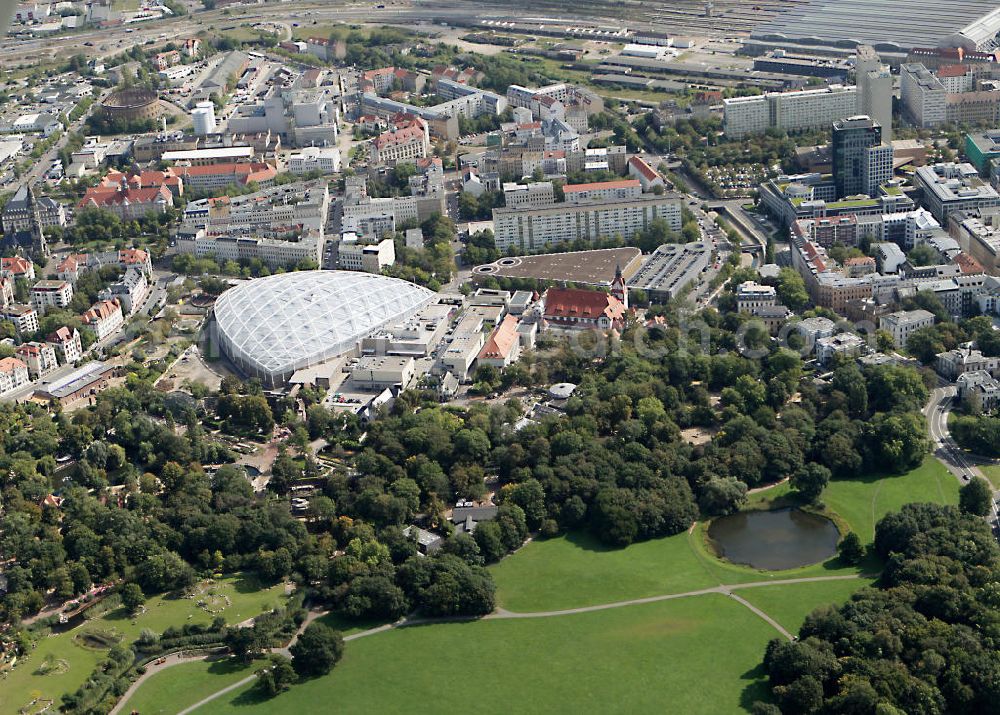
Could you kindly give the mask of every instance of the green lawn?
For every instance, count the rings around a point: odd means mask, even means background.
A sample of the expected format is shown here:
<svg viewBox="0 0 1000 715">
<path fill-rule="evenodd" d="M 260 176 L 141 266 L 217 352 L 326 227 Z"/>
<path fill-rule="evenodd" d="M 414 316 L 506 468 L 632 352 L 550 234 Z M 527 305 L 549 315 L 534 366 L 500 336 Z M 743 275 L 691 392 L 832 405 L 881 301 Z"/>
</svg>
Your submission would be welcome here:
<svg viewBox="0 0 1000 715">
<path fill-rule="evenodd" d="M 1000 489 L 1000 464 L 993 464 L 981 466 L 979 468 L 982 473 L 990 482 L 994 489 Z"/>
<path fill-rule="evenodd" d="M 354 619 L 334 613 L 329 613 L 317 619 L 317 621 L 335 630 L 339 631 L 342 635 L 347 636 L 362 632 L 380 626 L 384 625 L 387 621 L 375 619 Z"/>
<path fill-rule="evenodd" d="M 217 614 L 208 612 L 197 604 L 198 598 L 171 598 L 159 596 L 148 599 L 146 612 L 135 618 L 129 618 L 123 607 L 81 624 L 71 630 L 43 638 L 35 649 L 19 662 L 3 683 L 0 701 L 0 713 L 15 713 L 33 698 L 40 697 L 58 702 L 62 694 L 76 690 L 104 656 L 104 652 L 85 649 L 74 641 L 74 637 L 86 631 L 115 629 L 122 637 L 122 643 L 132 643 L 146 627 L 158 633 L 170 626 L 182 626 L 188 623 L 210 623 L 216 615 L 221 615 L 230 623 L 239 623 L 282 603 L 285 598 L 283 585 L 261 589 L 255 579 L 235 576 L 221 579 L 212 584 L 203 584 L 202 597 L 211 599 L 221 609 Z M 49 654 L 65 663 L 65 671 L 41 675 L 36 671 Z M 229 597 L 230 603 L 226 606 L 224 597 Z"/>
<path fill-rule="evenodd" d="M 699 523 L 693 532 L 635 544 L 623 549 L 607 548 L 587 533 L 576 533 L 552 539 L 533 541 L 491 569 L 497 585 L 499 606 L 514 612 L 557 610 L 703 589 L 719 585 L 792 578 L 858 573 L 858 569 L 843 566 L 837 559 L 801 568 L 782 571 L 765 571 L 721 561 L 711 554 L 704 541 L 705 523 Z"/>
<path fill-rule="evenodd" d="M 739 596 L 758 607 L 784 626 L 790 633 L 797 633 L 804 621 L 806 616 L 819 606 L 830 604 L 840 604 L 846 602 L 851 594 L 863 587 L 872 583 L 872 579 L 852 579 L 747 588 L 738 591 Z"/>
<path fill-rule="evenodd" d="M 438 713 L 455 706 L 456 700 L 470 698 L 476 713 L 669 712 L 691 714 L 734 713 L 767 696 L 759 664 L 767 641 L 775 636 L 775 630 L 733 599 L 714 595 L 552 618 L 498 620 L 404 628 L 349 642 L 343 660 L 329 676 L 301 683 L 276 698 L 261 701 L 252 685 L 239 689 L 201 707 L 197 713 L 290 713 L 316 712 L 324 702 L 339 713 Z"/>
<path fill-rule="evenodd" d="M 882 516 L 910 502 L 930 502 L 950 504 L 958 504 L 959 482 L 938 460 L 928 457 L 920 467 L 904 475 L 892 476 L 873 476 L 831 481 L 823 495 L 823 501 L 831 509 L 843 517 L 865 543 L 873 541 L 875 525 Z"/>
<path fill-rule="evenodd" d="M 634 544 L 624 549 L 607 548 L 587 533 L 579 532 L 557 538 L 533 541 L 492 568 L 498 591 L 498 601 L 502 607 L 518 612 L 559 609 L 611 602 L 652 595 L 693 590 L 718 585 L 688 544 L 687 534 Z"/>
<path fill-rule="evenodd" d="M 223 660 L 209 661 L 200 660 L 170 667 L 150 677 L 125 704 L 121 712 L 137 711 L 143 715 L 169 715 L 193 704 L 207 696 L 251 674 L 261 666 L 262 662 L 247 664 L 235 659 L 228 658 Z"/>
</svg>

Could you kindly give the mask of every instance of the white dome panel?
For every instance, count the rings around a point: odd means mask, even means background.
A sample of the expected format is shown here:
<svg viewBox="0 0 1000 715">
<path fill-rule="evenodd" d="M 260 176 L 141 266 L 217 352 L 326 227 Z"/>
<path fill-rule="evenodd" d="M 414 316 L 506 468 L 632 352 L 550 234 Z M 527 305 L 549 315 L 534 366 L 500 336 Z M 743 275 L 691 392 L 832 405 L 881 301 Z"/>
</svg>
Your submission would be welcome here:
<svg viewBox="0 0 1000 715">
<path fill-rule="evenodd" d="M 280 274 L 243 283 L 224 292 L 217 301 L 214 310 L 221 348 L 242 370 L 270 385 L 286 381 L 295 371 L 337 356 L 353 348 L 360 339 L 389 324 L 408 318 L 436 296 L 432 291 L 400 279 L 359 272 L 315 270 Z"/>
</svg>

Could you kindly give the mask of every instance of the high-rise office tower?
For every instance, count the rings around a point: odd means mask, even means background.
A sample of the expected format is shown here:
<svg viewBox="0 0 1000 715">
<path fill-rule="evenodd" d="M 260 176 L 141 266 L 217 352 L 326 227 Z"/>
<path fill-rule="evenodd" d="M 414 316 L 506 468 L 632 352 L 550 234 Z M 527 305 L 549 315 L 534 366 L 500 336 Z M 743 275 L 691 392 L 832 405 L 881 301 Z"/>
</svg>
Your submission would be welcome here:
<svg viewBox="0 0 1000 715">
<path fill-rule="evenodd" d="M 857 49 L 856 66 L 857 101 L 858 113 L 869 116 L 882 127 L 882 141 L 888 145 L 892 141 L 892 111 L 893 81 L 888 66 L 883 65 L 877 52 L 870 45 L 859 45 Z"/>
<path fill-rule="evenodd" d="M 879 186 L 892 179 L 892 164 L 893 154 L 891 146 L 882 143 L 882 127 L 870 117 L 861 115 L 833 123 L 832 150 L 831 154 L 835 187 L 838 198 L 862 194 L 873 196 L 877 193 Z"/>
</svg>

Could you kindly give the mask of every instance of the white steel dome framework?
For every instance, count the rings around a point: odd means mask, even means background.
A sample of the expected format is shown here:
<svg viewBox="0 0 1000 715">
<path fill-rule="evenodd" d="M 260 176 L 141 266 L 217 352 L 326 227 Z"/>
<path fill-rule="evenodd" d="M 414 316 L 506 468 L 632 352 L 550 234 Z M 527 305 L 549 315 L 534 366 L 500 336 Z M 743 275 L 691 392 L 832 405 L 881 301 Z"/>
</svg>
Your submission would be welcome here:
<svg viewBox="0 0 1000 715">
<path fill-rule="evenodd" d="M 274 386 L 286 382 L 295 371 L 340 355 L 354 348 L 361 339 L 385 325 L 408 318 L 433 299 L 435 294 L 429 290 L 403 280 L 367 273 L 318 270 L 281 274 L 243 283 L 224 292 L 217 301 L 214 309 L 219 344 L 223 352 L 247 375 L 260 378 L 265 385 Z"/>
</svg>

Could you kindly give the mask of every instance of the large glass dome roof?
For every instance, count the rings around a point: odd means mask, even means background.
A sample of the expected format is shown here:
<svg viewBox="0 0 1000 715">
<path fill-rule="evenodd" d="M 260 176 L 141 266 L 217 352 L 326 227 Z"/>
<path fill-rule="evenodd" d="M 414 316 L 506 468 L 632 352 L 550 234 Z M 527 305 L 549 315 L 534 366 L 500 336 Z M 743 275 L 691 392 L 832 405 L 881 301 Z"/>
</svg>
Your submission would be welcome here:
<svg viewBox="0 0 1000 715">
<path fill-rule="evenodd" d="M 214 309 L 221 348 L 240 368 L 270 385 L 286 381 L 294 371 L 320 362 L 348 351 L 362 338 L 389 323 L 407 318 L 432 300 L 435 295 L 432 291 L 403 280 L 361 272 L 317 270 L 281 274 L 243 283 L 224 292 L 217 301 Z"/>
</svg>

